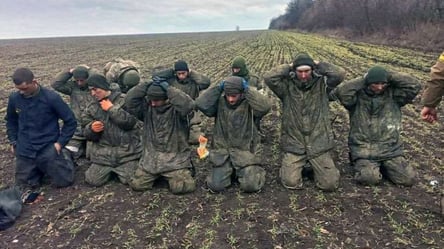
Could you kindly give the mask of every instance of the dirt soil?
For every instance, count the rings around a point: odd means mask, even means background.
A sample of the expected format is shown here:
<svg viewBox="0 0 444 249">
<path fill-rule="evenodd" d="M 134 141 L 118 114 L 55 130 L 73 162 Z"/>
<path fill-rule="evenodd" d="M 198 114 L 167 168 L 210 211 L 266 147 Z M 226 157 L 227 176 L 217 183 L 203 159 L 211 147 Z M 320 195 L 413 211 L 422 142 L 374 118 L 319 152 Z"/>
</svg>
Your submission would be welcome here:
<svg viewBox="0 0 444 249">
<path fill-rule="evenodd" d="M 341 173 L 340 188 L 330 194 L 318 190 L 308 176 L 304 181 L 304 189 L 295 191 L 284 189 L 278 181 L 281 152 L 279 147 L 280 121 L 280 103 L 276 98 L 273 111 L 264 118 L 262 125 L 265 135 L 263 143 L 264 152 L 263 161 L 267 174 L 265 188 L 258 193 L 249 194 L 241 193 L 236 183 L 225 192 L 217 194 L 210 193 L 203 186 L 210 167 L 208 160 L 201 160 L 193 153 L 198 188 L 194 193 L 176 196 L 170 193 L 166 182 L 158 181 L 152 191 L 136 192 L 114 180 L 99 189 L 88 185 L 84 182 L 84 173 L 89 164 L 85 158 L 78 161 L 75 184 L 63 189 L 54 188 L 48 183 L 43 185 L 44 201 L 26 206 L 14 226 L 0 233 L 0 248 L 222 248 L 261 248 L 265 249 L 300 248 L 444 248 L 444 227 L 438 203 L 439 191 L 443 183 L 444 129 L 442 124 L 428 125 L 418 120 L 421 105 L 417 99 L 405 112 L 403 137 L 406 141 L 405 155 L 418 172 L 417 184 L 410 188 L 398 187 L 386 180 L 376 187 L 359 186 L 353 179 L 353 170 L 348 161 L 347 136 L 348 132 L 347 113 L 337 104 L 332 104 L 333 118 L 332 122 L 337 144 L 333 154 Z M 254 55 L 257 48 L 245 49 L 246 44 L 258 43 L 260 48 L 268 44 L 262 33 L 224 33 L 76 38 L 39 39 L 0 41 L 0 115 L 4 117 L 8 94 L 14 90 L 9 77 L 17 66 L 28 66 L 33 70 L 41 83 L 47 87 L 57 72 L 82 63 L 101 68 L 108 60 L 118 56 L 139 61 L 143 68 L 144 77 L 148 78 L 149 70 L 158 65 L 172 65 L 177 58 L 189 59 L 191 67 L 208 74 L 216 82 L 225 74 L 231 59 L 237 54 Z M 6 187 L 14 184 L 14 158 L 9 150 L 3 117 L 0 126 L 0 187 Z M 253 67 L 262 73 L 285 59 L 273 51 L 278 49 L 291 55 L 287 45 L 274 42 L 273 47 L 256 61 L 249 57 Z M 205 119 L 203 129 L 211 140 L 212 120 Z M 439 181 L 435 187 L 429 183 L 433 180 Z M 342 65 L 347 69 L 355 65 Z M 442 109 L 439 116 L 444 119 Z"/>
</svg>

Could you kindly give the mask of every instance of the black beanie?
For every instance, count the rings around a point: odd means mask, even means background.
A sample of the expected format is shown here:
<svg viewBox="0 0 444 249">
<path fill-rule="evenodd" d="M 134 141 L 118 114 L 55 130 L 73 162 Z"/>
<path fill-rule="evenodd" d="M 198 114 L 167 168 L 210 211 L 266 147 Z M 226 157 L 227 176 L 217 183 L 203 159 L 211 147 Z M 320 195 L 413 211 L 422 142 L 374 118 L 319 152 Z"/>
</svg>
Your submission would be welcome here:
<svg viewBox="0 0 444 249">
<path fill-rule="evenodd" d="M 183 60 L 179 60 L 174 63 L 174 71 L 189 71 L 189 69 L 187 63 Z"/>
<path fill-rule="evenodd" d="M 146 94 L 149 100 L 164 100 L 168 98 L 167 95 L 167 93 L 163 90 L 161 86 L 157 84 L 151 84 L 148 88 L 147 92 Z"/>
<path fill-rule="evenodd" d="M 14 84 L 19 85 L 23 83 L 23 82 L 30 83 L 34 80 L 34 76 L 32 71 L 30 69 L 26 68 L 20 68 L 16 69 L 12 76 L 12 77 Z"/>
<path fill-rule="evenodd" d="M 226 94 L 239 94 L 243 92 L 243 88 L 242 84 L 243 78 L 236 76 L 231 76 L 224 79 L 224 90 Z"/>
<path fill-rule="evenodd" d="M 110 90 L 110 84 L 109 84 L 104 76 L 100 74 L 92 74 L 87 80 L 87 84 L 89 87 L 93 87 L 98 88 L 105 90 Z"/>
<path fill-rule="evenodd" d="M 388 81 L 388 73 L 386 69 L 384 67 L 380 66 L 372 66 L 365 75 L 364 77 L 365 79 L 365 84 L 368 85 L 375 83 L 387 83 Z"/>
<path fill-rule="evenodd" d="M 312 58 L 306 53 L 300 53 L 296 55 L 293 61 L 293 68 L 295 69 L 300 66 L 305 65 L 309 66 L 313 69 L 315 64 Z"/>
<path fill-rule="evenodd" d="M 73 78 L 76 80 L 86 80 L 89 76 L 88 69 L 84 66 L 79 66 L 75 67 L 72 73 L 73 73 Z"/>
</svg>

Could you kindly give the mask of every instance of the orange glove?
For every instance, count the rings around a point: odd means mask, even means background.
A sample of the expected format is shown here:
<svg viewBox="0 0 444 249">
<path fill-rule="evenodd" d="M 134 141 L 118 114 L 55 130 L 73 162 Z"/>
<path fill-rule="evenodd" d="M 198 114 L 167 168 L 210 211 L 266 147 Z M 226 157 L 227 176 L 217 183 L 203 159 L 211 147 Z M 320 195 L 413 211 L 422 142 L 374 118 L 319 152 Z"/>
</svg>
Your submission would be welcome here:
<svg viewBox="0 0 444 249">
<path fill-rule="evenodd" d="M 104 99 L 100 101 L 101 108 L 105 111 L 108 111 L 113 105 L 113 103 L 108 99 Z"/>
<path fill-rule="evenodd" d="M 91 127 L 92 131 L 98 133 L 98 132 L 102 132 L 104 130 L 104 126 L 103 122 L 99 121 L 94 121 L 93 123 L 92 121 Z"/>
<path fill-rule="evenodd" d="M 201 135 L 200 134 L 198 141 L 199 139 L 199 147 L 197 149 L 197 153 L 200 159 L 202 159 L 206 158 L 209 154 L 209 152 L 207 148 L 206 147 L 208 140 L 207 138 Z"/>
</svg>

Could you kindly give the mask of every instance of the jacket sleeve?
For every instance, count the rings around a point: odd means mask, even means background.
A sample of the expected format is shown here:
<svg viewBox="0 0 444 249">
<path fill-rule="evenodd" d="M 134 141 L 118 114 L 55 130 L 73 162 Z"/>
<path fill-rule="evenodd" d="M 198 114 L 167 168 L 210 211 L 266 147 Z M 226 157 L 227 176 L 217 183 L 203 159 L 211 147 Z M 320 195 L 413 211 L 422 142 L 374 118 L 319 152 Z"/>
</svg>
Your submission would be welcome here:
<svg viewBox="0 0 444 249">
<path fill-rule="evenodd" d="M 196 108 L 202 112 L 205 115 L 209 117 L 215 117 L 217 113 L 218 109 L 218 102 L 220 98 L 222 91 L 219 86 L 220 85 L 216 85 L 211 87 L 202 93 L 195 101 Z"/>
<path fill-rule="evenodd" d="M 18 127 L 18 115 L 16 112 L 15 103 L 13 97 L 14 93 L 9 96 L 9 97 L 6 114 L 5 118 L 6 122 L 7 132 L 7 136 L 10 143 L 11 144 L 15 145 L 17 141 Z"/>
<path fill-rule="evenodd" d="M 265 84 L 281 99 L 283 98 L 287 91 L 287 86 L 284 81 L 285 79 L 289 78 L 290 68 L 289 64 L 284 64 L 265 73 L 263 77 L 264 79 Z"/>
<path fill-rule="evenodd" d="M 199 91 L 206 89 L 210 86 L 210 79 L 206 76 L 200 73 L 195 71 L 191 71 L 189 76 L 196 84 L 199 88 Z"/>
<path fill-rule="evenodd" d="M 74 134 L 76 130 L 77 126 L 77 122 L 73 112 L 72 111 L 69 107 L 58 94 L 54 93 L 53 92 L 54 96 L 51 101 L 52 105 L 52 106 L 56 113 L 59 118 L 63 121 L 63 125 L 61 129 L 59 137 L 57 142 L 63 147 L 67 144 Z"/>
<path fill-rule="evenodd" d="M 338 99 L 343 106 L 348 110 L 350 110 L 356 105 L 357 99 L 357 93 L 365 87 L 364 81 L 362 77 L 359 77 L 354 79 L 344 82 L 338 86 L 330 92 L 331 99 Z"/>
<path fill-rule="evenodd" d="M 192 98 L 187 94 L 180 90 L 172 86 L 170 86 L 167 91 L 167 95 L 169 100 L 171 104 L 174 108 L 180 115 L 184 117 L 191 113 L 194 109 L 194 102 Z"/>
<path fill-rule="evenodd" d="M 91 102 L 82 113 L 82 123 L 81 125 L 83 129 L 83 134 L 85 138 L 89 141 L 97 141 L 101 138 L 101 133 L 96 133 L 92 131 L 91 126 L 92 122 L 95 121 L 93 116 L 92 113 L 97 111 L 97 102 Z"/>
<path fill-rule="evenodd" d="M 327 86 L 329 92 L 330 91 L 343 81 L 346 73 L 344 69 L 342 68 L 326 62 L 319 62 L 316 68 L 316 72 L 323 76 L 327 78 L 326 82 Z"/>
<path fill-rule="evenodd" d="M 53 89 L 59 92 L 67 95 L 71 95 L 72 92 L 74 87 L 75 82 L 70 80 L 72 78 L 72 74 L 68 71 L 64 71 L 64 72 L 59 73 L 56 77 L 54 81 L 51 85 Z"/>
<path fill-rule="evenodd" d="M 144 117 L 144 106 L 146 106 L 146 93 L 148 88 L 151 83 L 152 82 L 142 82 L 137 85 L 129 90 L 126 95 L 125 100 L 124 108 L 131 114 L 137 117 L 138 119 L 143 121 Z"/>
<path fill-rule="evenodd" d="M 396 102 L 401 106 L 403 106 L 409 103 L 412 103 L 413 100 L 419 92 L 421 88 L 420 81 L 415 78 L 409 75 L 403 73 L 389 72 L 390 73 L 389 77 L 389 81 L 390 87 L 393 87 L 393 97 Z"/>
<path fill-rule="evenodd" d="M 110 120 L 114 123 L 120 128 L 127 131 L 132 130 L 135 126 L 137 122 L 137 118 L 131 114 L 127 112 L 123 107 L 122 109 L 122 103 L 117 103 L 120 101 L 116 101 L 116 104 L 113 104 L 113 105 L 108 112 Z"/>
<path fill-rule="evenodd" d="M 422 96 L 422 102 L 424 106 L 431 107 L 436 107 L 441 101 L 443 95 L 444 97 L 444 51 L 440 56 L 437 62 L 431 67 L 430 76 L 430 80 L 426 82 L 425 89 Z"/>
<path fill-rule="evenodd" d="M 259 93 L 259 91 L 253 88 L 249 87 L 245 94 L 245 97 L 253 111 L 253 115 L 256 117 L 261 117 L 268 113 L 270 110 L 272 105 L 271 100 L 271 99 L 266 96 L 262 95 L 264 94 Z"/>
</svg>

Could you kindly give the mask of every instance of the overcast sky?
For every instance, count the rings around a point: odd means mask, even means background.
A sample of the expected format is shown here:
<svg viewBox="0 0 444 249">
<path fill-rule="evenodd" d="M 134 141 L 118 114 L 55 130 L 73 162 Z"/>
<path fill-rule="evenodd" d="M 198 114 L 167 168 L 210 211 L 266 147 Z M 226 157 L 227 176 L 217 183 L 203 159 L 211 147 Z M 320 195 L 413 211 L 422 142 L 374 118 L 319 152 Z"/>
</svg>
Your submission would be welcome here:
<svg viewBox="0 0 444 249">
<path fill-rule="evenodd" d="M 0 39 L 15 38 L 90 35 L 121 34 L 162 33 L 235 30 L 237 24 L 242 30 L 259 29 L 267 29 L 271 19 L 284 13 L 288 0 L 144 0 L 12 0 L 0 0 Z"/>
</svg>

